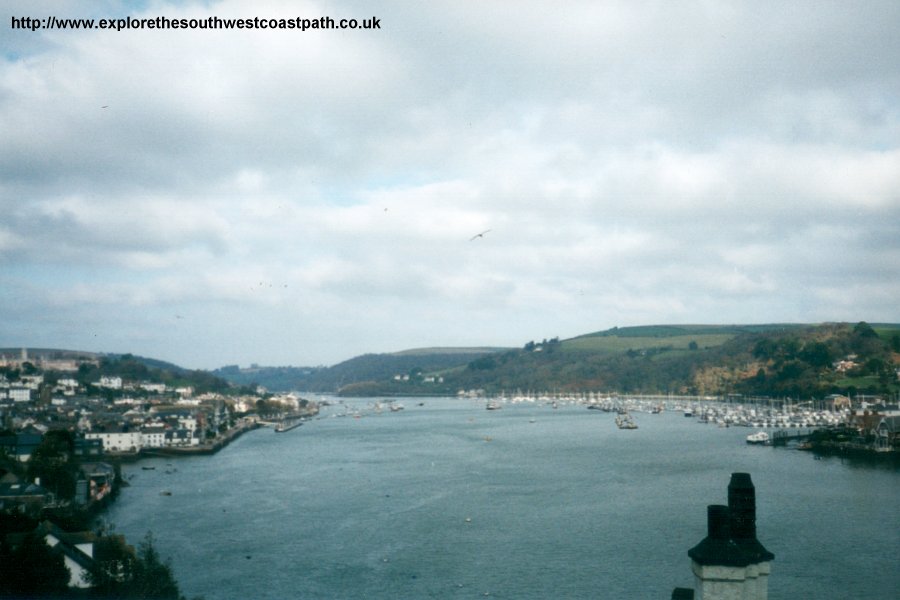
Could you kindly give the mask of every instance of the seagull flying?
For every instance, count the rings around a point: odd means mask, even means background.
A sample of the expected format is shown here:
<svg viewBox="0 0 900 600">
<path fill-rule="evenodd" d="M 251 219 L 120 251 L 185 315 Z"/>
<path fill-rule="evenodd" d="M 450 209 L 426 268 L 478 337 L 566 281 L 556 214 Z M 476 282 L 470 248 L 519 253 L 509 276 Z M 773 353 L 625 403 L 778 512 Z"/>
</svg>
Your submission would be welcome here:
<svg viewBox="0 0 900 600">
<path fill-rule="evenodd" d="M 474 240 L 479 238 L 483 238 L 485 234 L 491 231 L 491 229 L 488 229 L 484 231 L 473 236 L 469 241 L 474 241 Z"/>
</svg>

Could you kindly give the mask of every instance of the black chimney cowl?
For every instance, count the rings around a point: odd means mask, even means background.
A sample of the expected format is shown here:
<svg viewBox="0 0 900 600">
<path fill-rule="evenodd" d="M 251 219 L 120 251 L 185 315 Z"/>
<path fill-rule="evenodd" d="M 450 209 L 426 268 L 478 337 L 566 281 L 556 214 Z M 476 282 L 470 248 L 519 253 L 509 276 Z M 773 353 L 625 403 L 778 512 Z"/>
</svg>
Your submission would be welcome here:
<svg viewBox="0 0 900 600">
<path fill-rule="evenodd" d="M 706 566 L 720 566 L 745 567 L 753 563 L 751 556 L 744 552 L 738 544 L 731 536 L 731 521 L 729 507 L 722 505 L 708 505 L 708 536 L 688 551 L 689 557 L 697 563 Z"/>
<path fill-rule="evenodd" d="M 755 489 L 749 473 L 732 473 L 728 488 L 728 506 L 718 505 L 708 505 L 708 536 L 689 551 L 688 555 L 700 565 L 741 567 L 773 560 L 775 555 L 768 551 L 756 538 L 756 512 Z"/>
<path fill-rule="evenodd" d="M 774 554 L 768 551 L 758 540 L 756 536 L 756 513 L 755 488 L 749 473 L 733 473 L 728 488 L 728 505 L 731 516 L 731 537 L 751 559 L 753 563 L 769 561 L 774 560 Z"/>
</svg>

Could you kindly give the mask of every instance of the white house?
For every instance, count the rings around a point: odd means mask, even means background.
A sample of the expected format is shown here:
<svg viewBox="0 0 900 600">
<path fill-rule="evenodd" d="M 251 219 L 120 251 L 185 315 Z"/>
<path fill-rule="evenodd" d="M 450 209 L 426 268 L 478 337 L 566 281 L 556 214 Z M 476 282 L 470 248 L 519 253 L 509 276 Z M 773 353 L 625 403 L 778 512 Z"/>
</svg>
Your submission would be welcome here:
<svg viewBox="0 0 900 600">
<path fill-rule="evenodd" d="M 70 378 L 60 379 L 54 388 L 54 392 L 60 392 L 67 396 L 72 396 L 76 394 L 79 387 L 78 381 Z"/>
<path fill-rule="evenodd" d="M 8 395 L 9 399 L 15 402 L 29 402 L 31 399 L 31 389 L 22 387 L 11 387 L 8 391 Z"/>
<path fill-rule="evenodd" d="M 176 430 L 168 430 L 166 433 L 166 444 L 169 446 L 181 447 L 190 446 L 195 446 L 199 445 L 200 439 L 196 432 L 193 432 L 186 429 L 178 429 Z"/>
<path fill-rule="evenodd" d="M 93 546 L 94 536 L 88 532 L 82 534 L 65 532 L 46 520 L 39 528 L 47 544 L 51 547 L 61 552 L 64 558 L 64 563 L 70 574 L 69 587 L 85 589 L 91 587 L 89 576 L 89 572 L 93 565 Z"/>
<path fill-rule="evenodd" d="M 198 406 L 201 404 L 201 400 L 194 398 L 186 397 L 182 397 L 184 398 L 179 398 L 176 402 L 177 405 L 184 406 Z"/>
<path fill-rule="evenodd" d="M 255 404 L 251 401 L 245 398 L 241 398 L 233 401 L 232 407 L 235 412 L 240 413 L 244 413 L 248 412 L 254 408 Z"/>
<path fill-rule="evenodd" d="M 166 433 L 167 429 L 163 426 L 150 426 L 141 428 L 142 446 L 148 448 L 160 448 L 166 445 Z"/>
<path fill-rule="evenodd" d="M 177 420 L 180 429 L 181 428 L 187 430 L 193 433 L 197 430 L 198 422 L 195 416 L 191 415 L 192 416 L 179 416 Z"/>
<path fill-rule="evenodd" d="M 38 390 L 44 379 L 43 375 L 24 375 L 20 377 L 20 379 L 23 386 L 34 390 Z"/>
<path fill-rule="evenodd" d="M 121 377 L 108 377 L 104 376 L 100 378 L 100 380 L 97 385 L 100 387 L 112 389 L 122 389 L 123 382 Z"/>
<path fill-rule="evenodd" d="M 117 428 L 116 429 L 104 431 L 93 431 L 85 433 L 85 439 L 100 439 L 103 444 L 104 451 L 115 452 L 136 452 L 140 450 L 142 446 L 142 438 L 141 431 L 137 429 L 133 430 L 124 430 Z"/>
</svg>

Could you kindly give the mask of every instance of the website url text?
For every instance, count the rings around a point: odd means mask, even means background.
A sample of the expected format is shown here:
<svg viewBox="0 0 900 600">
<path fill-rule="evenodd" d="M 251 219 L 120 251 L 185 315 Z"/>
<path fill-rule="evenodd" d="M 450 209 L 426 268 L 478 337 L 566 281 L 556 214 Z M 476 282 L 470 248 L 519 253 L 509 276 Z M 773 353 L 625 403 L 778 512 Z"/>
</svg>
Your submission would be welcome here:
<svg viewBox="0 0 900 600">
<path fill-rule="evenodd" d="M 204 18 L 171 18 L 160 16 L 153 18 L 135 18 L 129 17 L 110 19 L 63 18 L 45 17 L 11 17 L 11 28 L 35 31 L 51 29 L 64 30 L 105 30 L 116 31 L 152 29 L 173 30 L 187 29 L 192 30 L 266 29 L 297 30 L 302 31 L 322 29 L 326 30 L 347 29 L 381 29 L 381 19 L 376 17 L 364 19 L 337 19 L 326 16 L 312 19 L 299 17 L 287 18 L 222 18 L 215 16 Z"/>
</svg>

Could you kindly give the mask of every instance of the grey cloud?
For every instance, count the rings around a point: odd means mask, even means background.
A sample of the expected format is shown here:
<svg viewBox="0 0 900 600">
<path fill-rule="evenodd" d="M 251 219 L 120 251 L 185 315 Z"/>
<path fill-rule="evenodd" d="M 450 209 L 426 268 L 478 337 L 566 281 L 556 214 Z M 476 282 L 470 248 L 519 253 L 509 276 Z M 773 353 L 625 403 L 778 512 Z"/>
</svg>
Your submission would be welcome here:
<svg viewBox="0 0 900 600">
<path fill-rule="evenodd" d="M 900 15 L 897 2 L 839 3 L 576 2 L 562 9 L 547 4 L 434 2 L 417 7 L 389 3 L 378 8 L 384 30 L 367 34 L 127 32 L 106 36 L 61 32 L 2 41 L 7 56 L 0 65 L 0 267 L 0 283 L 19 292 L 0 297 L 0 311 L 18 318 L 0 326 L 0 338 L 29 345 L 31 332 L 46 345 L 84 346 L 105 335 L 106 347 L 215 366 L 217 361 L 321 363 L 433 339 L 436 322 L 455 343 L 516 345 L 534 336 L 573 335 L 607 326 L 670 321 L 732 321 L 896 318 L 900 168 L 900 40 L 892 30 Z M 235 12 L 238 2 L 160 5 L 144 9 L 169 16 Z M 179 327 L 190 349 L 168 343 L 163 335 L 173 310 L 198 316 Z M 367 2 L 332 2 L 322 9 L 343 14 L 373 11 Z M 265 1 L 256 9 L 260 14 L 285 8 Z M 107 13 L 141 11 L 108 2 Z M 487 228 L 492 233 L 470 244 L 469 237 Z"/>
</svg>

